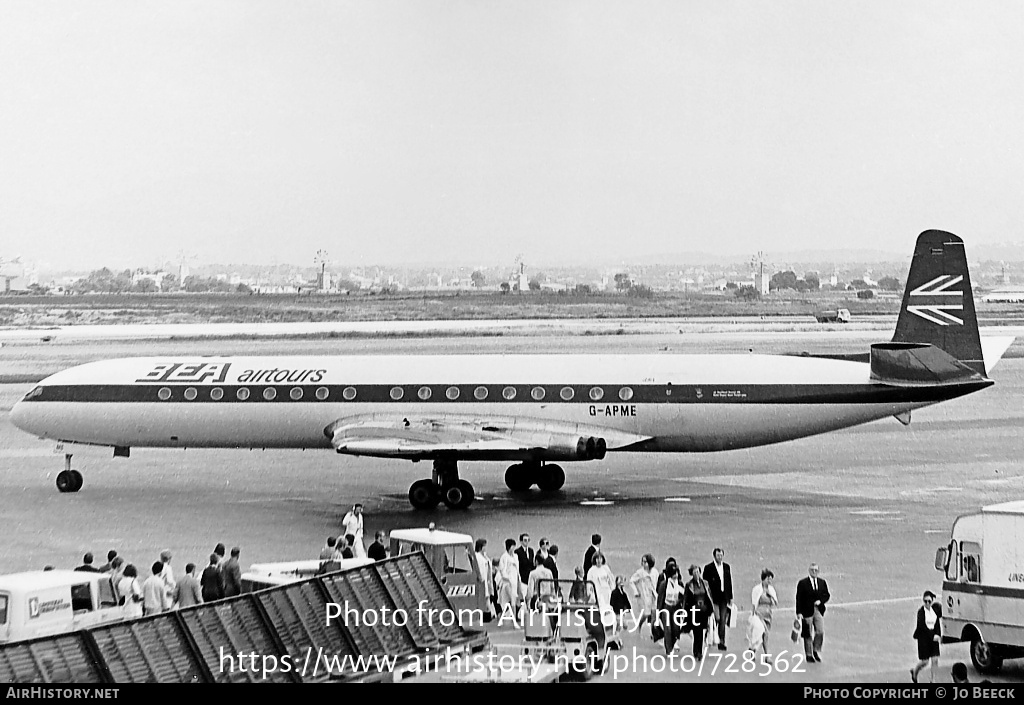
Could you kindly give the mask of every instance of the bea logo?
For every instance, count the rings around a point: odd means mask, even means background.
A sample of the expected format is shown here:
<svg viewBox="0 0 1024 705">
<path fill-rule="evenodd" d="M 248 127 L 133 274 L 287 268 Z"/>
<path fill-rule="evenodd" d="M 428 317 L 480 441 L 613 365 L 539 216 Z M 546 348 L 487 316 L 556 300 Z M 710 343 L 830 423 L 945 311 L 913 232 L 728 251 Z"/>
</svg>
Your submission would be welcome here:
<svg viewBox="0 0 1024 705">
<path fill-rule="evenodd" d="M 38 618 L 40 613 L 39 608 L 39 599 L 35 597 L 29 599 L 28 603 L 29 611 L 29 618 Z"/>
<path fill-rule="evenodd" d="M 221 362 L 202 362 L 198 363 L 162 363 L 157 365 L 148 373 L 135 381 L 142 383 L 200 383 L 204 382 L 221 383 L 225 381 L 231 363 Z"/>
</svg>

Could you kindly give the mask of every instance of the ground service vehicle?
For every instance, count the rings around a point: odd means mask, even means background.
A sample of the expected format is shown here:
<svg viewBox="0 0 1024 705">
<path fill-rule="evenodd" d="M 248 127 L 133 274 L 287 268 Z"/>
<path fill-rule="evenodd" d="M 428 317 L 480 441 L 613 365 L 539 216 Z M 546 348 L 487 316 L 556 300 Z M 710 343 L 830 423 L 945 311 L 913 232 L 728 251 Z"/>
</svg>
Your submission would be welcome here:
<svg viewBox="0 0 1024 705">
<path fill-rule="evenodd" d="M 115 590 L 109 573 L 62 570 L 24 572 L 0 576 L 0 643 L 12 642 L 74 631 L 122 620 L 125 612 L 118 604 Z"/>
<path fill-rule="evenodd" d="M 336 561 L 311 560 L 292 562 L 251 564 L 248 572 L 242 574 L 241 578 L 242 592 L 245 593 L 298 581 L 324 574 L 361 566 L 373 563 L 373 559 L 363 558 L 353 558 Z"/>
<path fill-rule="evenodd" d="M 487 603 L 487 593 L 475 554 L 473 538 L 469 535 L 454 533 L 435 529 L 432 523 L 428 528 L 393 530 L 390 534 L 390 553 L 392 557 L 421 550 L 444 588 L 462 626 L 481 626 L 481 617 L 486 621 L 490 616 L 490 607 Z"/>
<path fill-rule="evenodd" d="M 986 506 L 978 513 L 959 517 L 954 521 L 950 543 L 936 552 L 935 567 L 945 573 L 942 589 L 942 629 L 944 642 L 970 641 L 972 661 L 980 673 L 992 673 L 1000 668 L 1004 659 L 1024 657 L 1024 500 Z"/>
<path fill-rule="evenodd" d="M 819 323 L 835 323 L 833 322 L 848 323 L 851 319 L 851 315 L 849 309 L 844 309 L 821 311 L 815 312 L 814 316 Z"/>
<path fill-rule="evenodd" d="M 536 657 L 542 657 L 587 680 L 602 672 L 609 650 L 622 648 L 615 616 L 609 607 L 599 605 L 594 584 L 590 581 L 576 580 L 539 580 L 537 586 L 537 599 L 527 612 L 524 621 L 524 653 Z"/>
</svg>

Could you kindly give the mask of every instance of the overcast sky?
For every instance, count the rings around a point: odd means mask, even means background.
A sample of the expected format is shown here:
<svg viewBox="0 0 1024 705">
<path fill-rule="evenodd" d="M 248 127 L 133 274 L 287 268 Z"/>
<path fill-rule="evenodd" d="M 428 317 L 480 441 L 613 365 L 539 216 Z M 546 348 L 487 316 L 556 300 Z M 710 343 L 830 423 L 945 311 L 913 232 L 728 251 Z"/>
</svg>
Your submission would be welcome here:
<svg viewBox="0 0 1024 705">
<path fill-rule="evenodd" d="M 951 230 L 970 243 L 1021 242 L 1024 205 L 1024 2 L 722 2 L 601 2 L 593 0 L 177 1 L 0 1 L 0 258 L 18 255 L 54 267 L 143 265 L 173 258 L 181 249 L 208 262 L 310 263 L 320 247 L 342 266 L 451 258 L 479 264 L 509 264 L 518 253 L 536 263 L 702 250 L 729 254 L 845 247 L 910 253 L 917 233 L 931 227 Z"/>
</svg>

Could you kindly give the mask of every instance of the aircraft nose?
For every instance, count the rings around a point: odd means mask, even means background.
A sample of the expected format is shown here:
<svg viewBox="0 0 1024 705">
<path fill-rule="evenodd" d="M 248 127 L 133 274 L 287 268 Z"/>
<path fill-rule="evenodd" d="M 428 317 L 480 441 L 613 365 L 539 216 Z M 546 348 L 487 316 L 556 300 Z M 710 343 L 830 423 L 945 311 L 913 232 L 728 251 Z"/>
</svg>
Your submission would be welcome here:
<svg viewBox="0 0 1024 705">
<path fill-rule="evenodd" d="M 13 425 L 23 431 L 37 435 L 37 415 L 34 408 L 35 405 L 26 400 L 38 395 L 39 387 L 36 387 L 24 398 L 15 403 L 12 408 L 10 414 L 10 419 Z"/>
<path fill-rule="evenodd" d="M 28 421 L 28 412 L 26 409 L 26 404 L 21 401 L 15 403 L 10 413 L 10 420 L 14 426 L 24 431 L 30 431 L 27 427 Z"/>
</svg>

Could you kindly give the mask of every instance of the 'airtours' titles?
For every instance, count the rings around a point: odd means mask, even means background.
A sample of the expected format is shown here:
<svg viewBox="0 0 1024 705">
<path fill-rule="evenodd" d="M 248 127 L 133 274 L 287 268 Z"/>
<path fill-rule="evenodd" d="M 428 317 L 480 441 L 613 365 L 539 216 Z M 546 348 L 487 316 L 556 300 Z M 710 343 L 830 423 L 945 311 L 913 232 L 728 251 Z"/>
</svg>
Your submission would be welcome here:
<svg viewBox="0 0 1024 705">
<path fill-rule="evenodd" d="M 300 383 L 304 382 L 315 383 L 322 381 L 323 377 L 326 373 L 326 369 L 315 369 L 295 370 L 274 368 L 265 370 L 244 370 L 238 377 L 238 383 Z"/>
<path fill-rule="evenodd" d="M 222 383 L 226 381 L 232 362 L 200 362 L 198 363 L 162 363 L 155 365 L 151 371 L 135 381 L 142 383 Z M 245 369 L 238 375 L 237 383 L 320 383 L 326 374 L 327 369 L 300 369 L 272 368 L 270 369 Z"/>
</svg>

